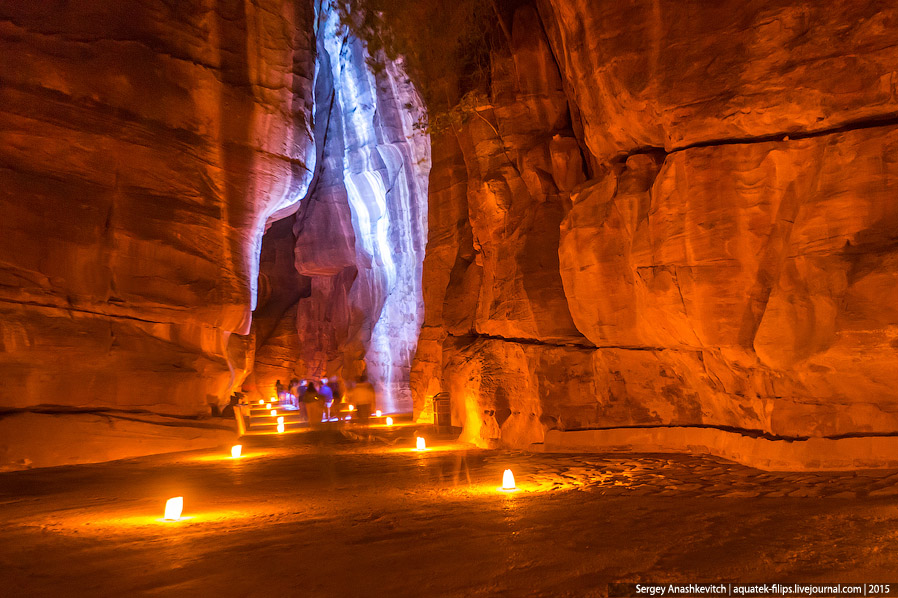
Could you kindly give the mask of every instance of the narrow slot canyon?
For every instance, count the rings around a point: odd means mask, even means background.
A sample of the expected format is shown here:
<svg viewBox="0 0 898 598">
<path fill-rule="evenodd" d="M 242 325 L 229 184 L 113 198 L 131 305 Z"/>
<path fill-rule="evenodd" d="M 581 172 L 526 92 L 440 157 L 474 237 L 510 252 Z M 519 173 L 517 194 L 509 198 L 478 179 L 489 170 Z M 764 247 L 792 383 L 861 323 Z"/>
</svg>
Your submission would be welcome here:
<svg viewBox="0 0 898 598">
<path fill-rule="evenodd" d="M 457 0 L 87 0 L 62 3 L 0 0 L 0 536 L 0 596 L 463 596 L 812 595 L 889 596 L 898 523 L 898 6 L 875 0 L 812 3 L 795 0 Z M 162 514 L 170 498 L 184 514 Z"/>
</svg>

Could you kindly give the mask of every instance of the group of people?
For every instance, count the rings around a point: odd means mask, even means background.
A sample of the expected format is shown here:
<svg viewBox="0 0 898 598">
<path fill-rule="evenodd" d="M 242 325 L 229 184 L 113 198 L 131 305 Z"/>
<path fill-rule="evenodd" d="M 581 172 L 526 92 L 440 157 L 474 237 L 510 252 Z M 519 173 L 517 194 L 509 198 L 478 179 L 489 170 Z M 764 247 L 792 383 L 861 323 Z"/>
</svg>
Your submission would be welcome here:
<svg viewBox="0 0 898 598">
<path fill-rule="evenodd" d="M 373 386 L 365 376 L 361 376 L 347 389 L 339 377 L 329 377 L 321 378 L 318 384 L 311 380 L 292 379 L 285 387 L 280 380 L 276 380 L 276 390 L 279 402 L 292 404 L 299 409 L 304 411 L 310 425 L 316 426 L 335 417 L 339 417 L 345 406 L 353 405 L 351 415 L 352 419 L 366 423 L 376 406 L 376 394 Z"/>
</svg>

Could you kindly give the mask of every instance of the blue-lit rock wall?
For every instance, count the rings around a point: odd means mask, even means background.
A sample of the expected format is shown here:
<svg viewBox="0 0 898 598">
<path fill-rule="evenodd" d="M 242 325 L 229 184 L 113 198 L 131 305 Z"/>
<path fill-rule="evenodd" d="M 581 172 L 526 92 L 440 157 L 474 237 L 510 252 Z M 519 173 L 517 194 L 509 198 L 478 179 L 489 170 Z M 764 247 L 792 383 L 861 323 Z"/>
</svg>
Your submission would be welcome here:
<svg viewBox="0 0 898 598">
<path fill-rule="evenodd" d="M 315 129 L 321 157 L 316 179 L 296 218 L 296 270 L 312 279 L 311 297 L 299 301 L 296 319 L 301 352 L 292 370 L 299 376 L 340 375 L 349 381 L 366 372 L 379 392 L 379 404 L 385 411 L 412 410 L 412 398 L 407 383 L 423 314 L 421 279 L 427 228 L 427 189 L 430 166 L 429 138 L 414 127 L 424 113 L 418 95 L 398 64 L 390 63 L 376 73 L 370 67 L 365 45 L 341 31 L 338 17 L 329 4 L 319 6 Z"/>
</svg>

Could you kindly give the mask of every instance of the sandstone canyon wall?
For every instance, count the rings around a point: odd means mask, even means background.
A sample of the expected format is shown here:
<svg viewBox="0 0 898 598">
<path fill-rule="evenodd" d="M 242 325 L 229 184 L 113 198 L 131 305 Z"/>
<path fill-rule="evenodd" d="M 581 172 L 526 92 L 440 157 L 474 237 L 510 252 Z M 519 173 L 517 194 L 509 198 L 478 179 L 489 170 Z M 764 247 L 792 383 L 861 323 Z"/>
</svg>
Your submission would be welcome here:
<svg viewBox="0 0 898 598">
<path fill-rule="evenodd" d="M 422 115 L 421 100 L 399 64 L 387 63 L 383 69 L 372 69 L 370 57 L 363 43 L 343 30 L 333 4 L 324 1 L 317 8 L 318 63 L 315 90 L 315 136 L 321 163 L 307 198 L 303 200 L 294 220 L 295 270 L 310 281 L 310 291 L 277 326 L 286 332 L 293 325 L 295 334 L 277 338 L 273 344 L 279 348 L 294 343 L 293 359 L 283 359 L 280 366 L 267 371 L 257 355 L 255 380 L 259 389 L 269 393 L 277 377 L 283 379 L 338 375 L 349 381 L 366 373 L 378 390 L 380 405 L 385 411 L 412 411 L 408 380 L 423 311 L 421 274 L 427 230 L 426 209 L 430 155 L 429 136 L 414 127 Z"/>
<path fill-rule="evenodd" d="M 464 438 L 482 445 L 526 446 L 584 430 L 668 429 L 718 431 L 788 443 L 898 437 L 898 391 L 893 381 L 898 354 L 898 70 L 898 8 L 871 0 L 820 5 L 795 1 L 529 0 L 496 3 L 507 35 L 490 56 L 490 95 L 467 110 L 464 123 L 431 139 L 413 126 L 424 110 L 400 63 L 376 69 L 364 45 L 344 32 L 330 2 L 306 0 L 161 0 L 55 4 L 0 1 L 0 381 L 0 468 L 112 458 L 218 443 L 225 431 L 201 418 L 239 387 L 269 395 L 276 378 L 369 373 L 392 411 L 411 407 L 426 416 L 432 396 L 447 391 Z M 881 453 L 849 464 L 883 464 Z"/>
<path fill-rule="evenodd" d="M 314 66 L 314 6 L 310 0 L 194 0 L 179 2 L 126 0 L 119 2 L 82 3 L 0 2 L 0 211 L 0 429 L 0 466 L 21 466 L 50 459 L 39 445 L 57 437 L 67 448 L 62 462 L 90 459 L 86 452 L 109 458 L 208 444 L 193 419 L 228 397 L 252 362 L 250 323 L 256 301 L 260 244 L 269 217 L 292 209 L 307 190 L 316 164 L 311 119 Z"/>
<path fill-rule="evenodd" d="M 630 0 L 623 2 L 545 0 L 521 5 L 504 15 L 511 34 L 505 49 L 492 51 L 491 94 L 453 134 L 434 136 L 429 239 L 425 264 L 425 320 L 412 377 L 416 410 L 423 411 L 436 392 L 450 392 L 454 424 L 464 427 L 463 437 L 483 445 L 525 446 L 562 431 L 640 427 L 712 428 L 774 439 L 894 436 L 898 431 L 898 392 L 893 373 L 898 361 L 898 87 L 898 9 L 890 2 L 856 2 L 819 5 L 804 2 Z"/>
<path fill-rule="evenodd" d="M 350 378 L 367 372 L 383 395 L 385 409 L 411 409 L 408 379 L 422 313 L 421 272 L 425 240 L 429 138 L 413 127 L 424 109 L 398 63 L 374 72 L 364 45 L 344 32 L 332 2 L 305 0 L 195 0 L 173 3 L 162 0 L 51 5 L 0 1 L 0 48 L 6 58 L 0 68 L 0 208 L 0 408 L 0 468 L 88 461 L 219 444 L 234 424 L 207 417 L 237 389 L 271 396 L 276 379 L 337 374 Z"/>
</svg>

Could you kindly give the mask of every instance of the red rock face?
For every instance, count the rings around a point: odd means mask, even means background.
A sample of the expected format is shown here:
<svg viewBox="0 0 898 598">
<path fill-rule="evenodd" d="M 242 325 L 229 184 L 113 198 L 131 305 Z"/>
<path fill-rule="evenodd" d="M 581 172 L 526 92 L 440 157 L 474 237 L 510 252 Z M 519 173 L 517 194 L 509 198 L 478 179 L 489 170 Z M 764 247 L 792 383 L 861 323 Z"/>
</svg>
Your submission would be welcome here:
<svg viewBox="0 0 898 598">
<path fill-rule="evenodd" d="M 261 233 L 268 215 L 287 204 L 308 185 L 314 156 L 309 121 L 314 54 L 312 2 L 272 0 L 256 2 L 115 2 L 68 5 L 10 2 L 0 4 L 0 173 L 0 373 L 0 407 L 25 408 L 40 404 L 84 408 L 136 409 L 168 414 L 192 415 L 210 412 L 208 404 L 226 399 L 245 361 L 242 342 L 228 336 L 249 333 Z"/>
<path fill-rule="evenodd" d="M 426 314 L 412 382 L 419 410 L 436 391 L 451 392 L 454 423 L 480 444 L 541 442 L 545 431 L 655 424 L 722 426 L 790 437 L 890 433 L 898 429 L 898 396 L 890 372 L 898 358 L 898 315 L 892 303 L 898 295 L 896 126 L 898 106 L 894 88 L 898 11 L 884 3 L 849 3 L 831 9 L 794 2 L 644 2 L 602 3 L 574 0 L 548 0 L 535 9 L 519 7 L 512 20 L 512 50 L 493 55 L 493 95 L 456 137 L 435 139 L 431 194 L 430 242 L 425 263 Z"/>
<path fill-rule="evenodd" d="M 506 15 L 511 39 L 492 55 L 491 94 L 455 133 L 435 138 L 429 192 L 419 177 L 429 156 L 402 109 L 415 95 L 394 65 L 375 77 L 359 44 L 335 44 L 320 73 L 313 107 L 314 7 L 301 0 L 125 1 L 98 6 L 17 2 L 0 3 L 0 374 L 0 410 L 149 411 L 141 426 L 155 426 L 160 415 L 200 416 L 240 385 L 268 395 L 275 379 L 338 372 L 349 378 L 371 366 L 400 407 L 420 302 L 396 300 L 395 288 L 416 289 L 421 241 L 417 198 L 429 194 L 429 239 L 423 277 L 426 310 L 411 381 L 417 410 L 438 391 L 451 393 L 454 422 L 476 443 L 524 446 L 553 431 L 639 425 L 716 426 L 790 437 L 880 434 L 898 431 L 898 393 L 893 382 L 898 343 L 898 248 L 898 184 L 897 9 L 884 1 L 815 6 L 795 1 L 641 1 L 537 0 Z M 34 439 L 61 427 L 57 415 L 19 415 Z M 28 456 L 0 443 L 0 467 Z M 312 110 L 328 141 L 313 145 Z M 117 452 L 99 449 L 107 457 L 141 454 L 133 445 Z M 91 414 L 90 434 L 107 424 Z M 131 433 L 122 419 L 113 434 Z M 153 452 L 172 441 L 156 438 Z"/>
<path fill-rule="evenodd" d="M 590 0 L 544 0 L 540 11 L 572 99 L 581 112 L 585 143 L 599 160 L 649 146 L 670 150 L 700 143 L 823 130 L 895 114 L 898 102 L 893 85 L 896 13 L 891 3 L 878 1 L 849 2 L 831 6 L 813 3 L 727 0 L 709 5 L 701 0 L 667 1 L 631 0 L 619 3 L 597 3 Z"/>
</svg>

